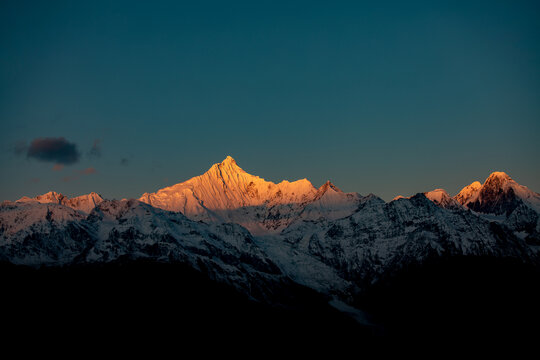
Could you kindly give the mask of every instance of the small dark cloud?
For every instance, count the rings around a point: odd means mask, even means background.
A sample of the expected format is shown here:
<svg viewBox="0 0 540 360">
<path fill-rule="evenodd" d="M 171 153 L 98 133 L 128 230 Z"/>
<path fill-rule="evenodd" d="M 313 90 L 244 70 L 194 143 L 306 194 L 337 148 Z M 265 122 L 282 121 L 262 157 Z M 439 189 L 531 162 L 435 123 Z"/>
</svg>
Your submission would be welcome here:
<svg viewBox="0 0 540 360">
<path fill-rule="evenodd" d="M 129 163 L 129 159 L 125 158 L 123 158 L 120 160 L 120 164 L 124 166 L 127 166 Z"/>
<path fill-rule="evenodd" d="M 39 161 L 49 162 L 53 162 L 64 165 L 70 165 L 79 161 L 80 153 L 78 152 L 76 144 L 68 142 L 65 138 L 60 137 L 58 138 L 37 138 L 32 141 L 26 152 L 27 157 L 34 158 Z"/>
<path fill-rule="evenodd" d="M 102 153 L 101 148 L 101 140 L 99 139 L 95 139 L 92 147 L 88 153 L 88 156 L 91 157 L 101 157 Z"/>
</svg>

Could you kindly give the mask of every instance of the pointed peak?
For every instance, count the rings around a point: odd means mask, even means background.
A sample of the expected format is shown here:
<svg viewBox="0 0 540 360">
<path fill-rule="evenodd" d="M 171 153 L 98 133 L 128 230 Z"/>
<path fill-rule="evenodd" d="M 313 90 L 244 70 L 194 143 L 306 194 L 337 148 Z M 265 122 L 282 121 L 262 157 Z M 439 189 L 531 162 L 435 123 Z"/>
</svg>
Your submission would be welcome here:
<svg viewBox="0 0 540 360">
<path fill-rule="evenodd" d="M 314 200 L 317 200 L 327 195 L 327 194 L 331 196 L 335 194 L 343 194 L 343 192 L 337 187 L 332 183 L 328 180 L 327 182 L 317 189 L 317 191 L 315 195 Z"/>
<path fill-rule="evenodd" d="M 234 158 L 229 155 L 220 163 L 223 164 L 235 164 L 236 166 L 236 162 Z"/>
<path fill-rule="evenodd" d="M 319 188 L 319 191 L 324 192 L 325 192 L 329 189 L 331 189 L 336 192 L 340 193 L 344 192 L 341 190 L 330 181 L 329 180 Z"/>
<path fill-rule="evenodd" d="M 215 163 L 211 168 L 224 169 L 231 169 L 235 171 L 238 171 L 243 172 L 243 171 L 237 164 L 235 160 L 235 159 L 230 156 L 227 156 L 223 161 L 219 163 Z"/>
</svg>

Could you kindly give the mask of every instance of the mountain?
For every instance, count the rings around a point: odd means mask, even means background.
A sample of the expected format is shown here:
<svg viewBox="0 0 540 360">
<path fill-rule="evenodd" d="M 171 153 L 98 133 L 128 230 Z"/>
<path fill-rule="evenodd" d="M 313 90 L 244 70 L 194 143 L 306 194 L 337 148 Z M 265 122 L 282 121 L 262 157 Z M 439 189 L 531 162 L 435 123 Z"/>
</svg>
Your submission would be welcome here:
<svg viewBox="0 0 540 360">
<path fill-rule="evenodd" d="M 493 172 L 485 181 L 481 186 L 479 182 L 475 182 L 461 190 L 455 198 L 462 205 L 472 210 L 482 213 L 488 213 L 498 215 L 504 214 L 508 216 L 517 207 L 522 203 L 532 208 L 537 212 L 540 212 L 540 194 L 532 191 L 525 186 L 519 184 L 513 180 L 510 176 L 503 172 Z"/>
<path fill-rule="evenodd" d="M 380 278 L 413 264 L 420 264 L 434 257 L 463 255 L 468 256 L 489 256 L 511 258 L 534 262 L 537 254 L 521 239 L 513 235 L 511 231 L 498 224 L 463 210 L 449 211 L 436 205 L 421 193 L 408 199 L 402 199 L 388 203 L 374 196 L 364 202 L 356 212 L 347 217 L 335 220 L 307 221 L 294 224 L 283 231 L 281 235 L 284 242 L 299 252 L 311 255 L 336 270 L 343 279 L 354 282 L 361 287 L 377 282 Z"/>
<path fill-rule="evenodd" d="M 437 205 L 448 210 L 468 209 L 490 221 L 501 223 L 513 231 L 515 235 L 524 239 L 531 244 L 540 244 L 540 195 L 515 181 L 507 173 L 497 171 L 490 174 L 483 184 L 476 181 L 465 187 L 456 195 L 452 198 L 443 188 L 423 193 L 427 198 Z M 397 196 L 392 200 L 409 199 L 402 196 Z"/>
<path fill-rule="evenodd" d="M 48 203 L 52 203 L 61 204 L 69 207 L 73 209 L 81 211 L 85 213 L 88 213 L 104 200 L 98 193 L 92 192 L 90 194 L 78 196 L 79 197 L 69 198 L 62 194 L 51 191 L 48 193 L 34 197 L 35 198 L 24 197 L 16 201 L 19 202 L 29 202 Z"/>
<path fill-rule="evenodd" d="M 80 263 L 103 263 L 126 259 L 135 259 L 139 258 L 188 264 L 194 269 L 205 272 L 212 279 L 227 283 L 256 298 L 264 298 L 264 294 L 272 288 L 269 283 L 282 281 L 281 271 L 257 246 L 249 232 L 236 224 L 221 224 L 209 225 L 191 221 L 180 213 L 161 210 L 136 200 L 118 201 L 104 200 L 86 216 L 65 205 L 53 203 L 25 202 L 7 203 L 0 205 L 0 261 L 36 266 L 43 265 L 64 265 Z M 262 287 L 256 291 L 256 286 Z"/>
<path fill-rule="evenodd" d="M 469 201 L 477 195 L 482 186 L 482 185 L 479 181 L 475 181 L 469 185 L 464 187 L 454 198 L 458 203 L 465 206 Z"/>
<path fill-rule="evenodd" d="M 345 193 L 332 183 L 328 181 L 320 187 L 310 201 L 303 204 L 303 209 L 298 216 L 299 219 L 304 220 L 317 220 L 322 218 L 329 219 L 335 219 L 344 217 L 350 215 L 357 209 L 362 198 L 358 193 Z"/>
<path fill-rule="evenodd" d="M 92 242 L 92 235 L 94 231 L 86 222 L 86 216 L 82 213 L 69 207 L 54 202 L 50 203 L 41 203 L 37 201 L 20 201 L 18 202 L 5 202 L 0 205 L 0 261 L 5 261 L 16 264 L 39 265 L 47 265 L 51 264 L 58 265 L 70 263 L 86 249 Z M 42 197 L 41 200 L 50 199 Z"/>
<path fill-rule="evenodd" d="M 302 212 L 305 217 L 328 216 L 340 216 L 351 213 L 356 208 L 354 204 L 359 194 L 345 194 L 329 182 L 317 189 L 306 179 L 290 182 L 285 180 L 277 184 L 249 174 L 239 167 L 234 159 L 229 156 L 225 160 L 212 166 L 206 173 L 183 182 L 151 193 L 144 193 L 139 200 L 161 209 L 180 212 L 192 220 L 200 220 L 208 222 L 235 222 L 245 227 L 252 233 L 258 235 L 269 233 L 278 233 L 298 217 Z"/>
<path fill-rule="evenodd" d="M 345 193 L 329 180 L 317 189 L 307 179 L 276 184 L 244 172 L 230 156 L 222 162 L 214 165 L 202 175 L 153 193 L 146 193 L 138 200 L 105 200 L 95 193 L 70 199 L 56 192 L 0 204 L 0 263 L 57 269 L 103 268 L 119 270 L 130 264 L 168 264 L 182 267 L 182 273 L 197 274 L 228 288 L 248 299 L 271 306 L 296 307 L 303 303 L 320 302 L 346 313 L 371 330 L 374 326 L 371 317 L 360 310 L 377 303 L 397 305 L 386 296 L 406 282 L 398 280 L 411 273 L 417 296 L 406 304 L 424 304 L 414 310 L 428 314 L 450 308 L 469 310 L 475 300 L 466 297 L 475 289 L 475 282 L 464 288 L 459 286 L 469 278 L 484 284 L 493 284 L 495 311 L 514 313 L 516 309 L 499 309 L 514 300 L 497 296 L 501 290 L 493 274 L 514 274 L 523 278 L 523 287 L 512 292 L 525 294 L 535 281 L 540 262 L 540 241 L 538 223 L 539 195 L 500 172 L 492 173 L 484 183 L 474 182 L 454 197 L 439 189 L 387 202 L 372 194 Z M 457 300 L 450 303 L 447 292 L 432 301 L 428 290 L 433 288 L 452 289 Z M 385 307 L 373 310 L 384 318 L 385 313 L 396 313 Z M 452 283 L 453 274 L 461 274 L 458 283 Z M 462 273 L 462 266 L 479 274 Z M 517 280 L 510 277 L 507 283 L 511 287 Z M 435 274 L 446 280 L 440 285 Z M 169 284 L 182 290 L 182 283 Z"/>
<path fill-rule="evenodd" d="M 463 206 L 491 220 L 501 222 L 514 231 L 516 235 L 525 239 L 530 243 L 540 244 L 540 223 L 539 219 L 540 209 L 540 194 L 536 193 L 524 186 L 519 184 L 504 172 L 493 172 L 482 184 L 475 182 L 461 190 L 454 199 Z"/>
</svg>

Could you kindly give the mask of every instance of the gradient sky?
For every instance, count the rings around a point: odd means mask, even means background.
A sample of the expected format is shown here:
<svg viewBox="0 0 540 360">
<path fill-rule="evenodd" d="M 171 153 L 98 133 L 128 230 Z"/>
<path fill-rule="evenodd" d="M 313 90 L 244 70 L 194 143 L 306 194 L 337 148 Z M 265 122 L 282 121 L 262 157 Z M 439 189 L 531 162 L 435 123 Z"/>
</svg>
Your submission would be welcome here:
<svg viewBox="0 0 540 360">
<path fill-rule="evenodd" d="M 244 170 L 272 181 L 308 178 L 317 187 L 328 179 L 344 190 L 376 194 L 387 200 L 441 187 L 453 194 L 476 179 L 482 181 L 494 170 L 506 171 L 518 182 L 540 192 L 540 6 L 538 1 L 375 1 L 369 4 L 359 2 L 277 1 L 150 1 L 5 1 L 0 1 L 0 200 L 32 196 L 52 190 L 73 196 L 95 191 L 108 198 L 136 197 L 200 174 L 230 154 Z M 61 137 L 78 148 L 79 159 L 62 167 L 15 150 L 36 138 Z"/>
</svg>

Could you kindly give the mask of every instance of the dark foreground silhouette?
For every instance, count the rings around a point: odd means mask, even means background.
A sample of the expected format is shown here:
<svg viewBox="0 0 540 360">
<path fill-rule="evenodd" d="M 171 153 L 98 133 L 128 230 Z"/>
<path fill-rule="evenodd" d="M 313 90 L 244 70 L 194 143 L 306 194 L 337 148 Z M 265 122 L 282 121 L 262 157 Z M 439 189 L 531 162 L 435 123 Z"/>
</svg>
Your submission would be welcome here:
<svg viewBox="0 0 540 360">
<path fill-rule="evenodd" d="M 522 264 L 520 260 L 457 256 L 459 257 L 438 258 L 421 265 L 410 266 L 386 278 L 368 290 L 366 294 L 358 299 L 357 305 L 371 312 L 385 327 L 385 336 L 395 339 L 403 338 L 414 339 L 419 343 L 429 340 L 450 344 L 454 343 L 479 341 L 494 344 L 497 340 L 525 342 L 532 339 L 537 339 L 540 332 L 540 272 L 537 266 Z"/>
<path fill-rule="evenodd" d="M 220 343 L 243 348 L 257 346 L 274 352 L 285 346 L 315 350 L 321 348 L 344 349 L 397 350 L 392 345 L 405 343 L 409 350 L 433 345 L 452 346 L 469 342 L 494 345 L 500 339 L 510 342 L 538 339 L 540 319 L 540 275 L 537 268 L 506 260 L 458 257 L 438 260 L 419 266 L 410 267 L 391 276 L 358 297 L 356 305 L 371 314 L 378 326 L 361 325 L 328 305 L 328 299 L 306 288 L 294 285 L 276 291 L 277 303 L 272 305 L 251 301 L 228 286 L 209 280 L 207 276 L 184 265 L 141 261 L 124 261 L 106 264 L 37 269 L 9 264 L 1 264 L 3 327 L 14 337 L 46 339 L 87 344 L 92 341 L 124 344 L 128 347 L 170 342 L 187 345 Z"/>
<path fill-rule="evenodd" d="M 371 329 L 360 326 L 352 319 L 328 305 L 328 299 L 309 289 L 293 284 L 287 284 L 285 289 L 275 289 L 276 304 L 271 305 L 250 300 L 229 286 L 210 280 L 207 276 L 184 265 L 143 261 L 122 262 L 97 265 L 80 265 L 63 268 L 46 268 L 36 269 L 8 264 L 0 265 L 3 283 L 2 308 L 7 310 L 10 328 L 16 331 L 39 333 L 45 336 L 51 335 L 51 331 L 71 337 L 85 336 L 89 333 L 98 334 L 100 338 L 127 338 L 132 342 L 171 339 L 184 342 L 195 341 L 232 341 L 246 344 L 273 341 L 291 342 L 300 338 L 321 339 L 333 339 L 339 342 L 372 337 Z"/>
</svg>

